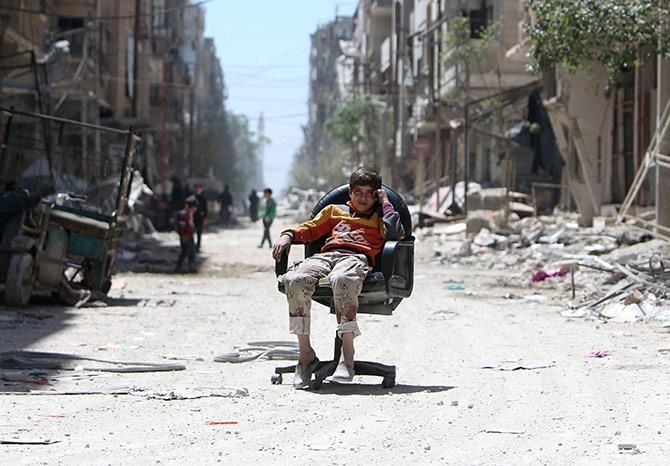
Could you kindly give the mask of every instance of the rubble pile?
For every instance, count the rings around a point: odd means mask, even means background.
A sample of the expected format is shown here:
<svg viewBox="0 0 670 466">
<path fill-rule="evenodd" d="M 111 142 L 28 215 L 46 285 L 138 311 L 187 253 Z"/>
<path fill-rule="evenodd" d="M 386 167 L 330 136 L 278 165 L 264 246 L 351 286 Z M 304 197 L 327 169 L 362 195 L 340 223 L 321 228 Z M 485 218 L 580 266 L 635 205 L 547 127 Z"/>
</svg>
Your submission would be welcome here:
<svg viewBox="0 0 670 466">
<path fill-rule="evenodd" d="M 430 228 L 417 229 L 416 236 L 421 248 L 431 254 L 431 260 L 448 266 L 511 271 L 500 282 L 501 286 L 530 287 L 538 292 L 554 289 L 562 292 L 558 299 L 569 308 L 562 314 L 567 317 L 598 317 L 619 322 L 628 322 L 655 319 L 670 321 L 670 243 L 651 236 L 628 225 L 616 225 L 613 218 L 597 218 L 592 228 L 579 227 L 576 214 L 565 213 L 549 216 L 519 218 L 513 215 L 507 226 L 502 226 L 502 213 L 493 211 L 478 211 L 470 214 L 466 220 L 456 223 L 438 224 Z"/>
</svg>

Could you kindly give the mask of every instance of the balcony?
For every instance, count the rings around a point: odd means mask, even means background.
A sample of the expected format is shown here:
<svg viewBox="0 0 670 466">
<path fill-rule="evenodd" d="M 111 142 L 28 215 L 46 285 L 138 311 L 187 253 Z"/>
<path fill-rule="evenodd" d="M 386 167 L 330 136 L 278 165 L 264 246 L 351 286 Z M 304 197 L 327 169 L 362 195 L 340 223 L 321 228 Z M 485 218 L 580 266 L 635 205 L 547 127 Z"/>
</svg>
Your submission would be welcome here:
<svg viewBox="0 0 670 466">
<path fill-rule="evenodd" d="M 393 0 L 373 0 L 371 3 L 371 8 L 370 13 L 371 17 L 382 17 L 391 16 L 392 12 Z"/>
</svg>

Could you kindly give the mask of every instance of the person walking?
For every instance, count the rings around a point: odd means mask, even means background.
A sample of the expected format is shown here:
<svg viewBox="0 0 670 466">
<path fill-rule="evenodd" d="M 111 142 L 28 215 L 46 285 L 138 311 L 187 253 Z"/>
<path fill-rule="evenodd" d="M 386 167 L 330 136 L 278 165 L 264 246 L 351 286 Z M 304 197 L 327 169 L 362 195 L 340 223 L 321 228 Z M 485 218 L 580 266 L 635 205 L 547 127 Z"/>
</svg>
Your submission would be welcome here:
<svg viewBox="0 0 670 466">
<path fill-rule="evenodd" d="M 193 196 L 189 196 L 185 201 L 184 209 L 176 213 L 176 228 L 179 235 L 181 250 L 174 273 L 180 273 L 182 270 L 182 265 L 185 259 L 188 259 L 188 273 L 194 272 L 195 252 L 194 236 L 195 230 L 195 226 L 193 217 L 198 207 L 198 200 Z"/>
<path fill-rule="evenodd" d="M 258 248 L 262 248 L 266 239 L 271 249 L 273 246 L 270 233 L 270 228 L 276 215 L 276 203 L 272 197 L 272 189 L 266 188 L 264 191 L 264 197 L 265 203 L 261 212 L 261 216 L 263 223 L 264 231 L 262 240 Z"/>
<path fill-rule="evenodd" d="M 193 217 L 197 238 L 196 251 L 200 251 L 203 231 L 207 220 L 208 211 L 207 200 L 204 194 L 204 188 L 202 184 L 199 183 L 194 186 L 194 196 L 197 201 L 197 209 Z"/>
<path fill-rule="evenodd" d="M 230 223 L 231 208 L 233 201 L 232 195 L 229 190 L 229 186 L 225 185 L 219 199 L 221 207 L 220 214 L 220 218 L 223 225 L 226 226 Z"/>
<path fill-rule="evenodd" d="M 250 219 L 254 224 L 258 220 L 259 208 L 259 199 L 256 190 L 252 189 L 250 194 L 248 198 L 249 202 L 249 213 Z"/>
</svg>

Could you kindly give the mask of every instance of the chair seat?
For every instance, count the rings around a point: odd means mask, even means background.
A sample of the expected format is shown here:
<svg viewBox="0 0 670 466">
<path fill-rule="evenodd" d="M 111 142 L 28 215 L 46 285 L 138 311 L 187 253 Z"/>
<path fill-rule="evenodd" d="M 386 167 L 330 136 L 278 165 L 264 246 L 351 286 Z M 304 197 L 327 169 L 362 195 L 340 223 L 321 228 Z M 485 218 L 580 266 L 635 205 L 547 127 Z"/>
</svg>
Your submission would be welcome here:
<svg viewBox="0 0 670 466">
<path fill-rule="evenodd" d="M 361 293 L 373 293 L 386 292 L 386 281 L 384 275 L 378 271 L 373 271 L 366 276 Z M 332 288 L 330 284 L 319 284 L 314 292 L 313 297 L 327 297 L 332 296 Z M 279 292 L 285 293 L 284 285 L 283 282 L 279 281 Z"/>
</svg>

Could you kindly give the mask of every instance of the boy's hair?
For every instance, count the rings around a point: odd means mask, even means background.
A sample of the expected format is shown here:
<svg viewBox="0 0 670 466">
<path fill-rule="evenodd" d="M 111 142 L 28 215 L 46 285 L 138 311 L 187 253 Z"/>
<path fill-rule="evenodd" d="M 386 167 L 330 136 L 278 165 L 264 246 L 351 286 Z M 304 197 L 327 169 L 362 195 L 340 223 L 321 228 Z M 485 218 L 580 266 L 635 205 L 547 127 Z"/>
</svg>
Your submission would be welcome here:
<svg viewBox="0 0 670 466">
<path fill-rule="evenodd" d="M 366 167 L 359 167 L 353 171 L 350 177 L 349 184 L 350 188 L 357 186 L 370 186 L 376 189 L 381 189 L 382 185 L 382 179 L 380 175 L 374 170 L 370 168 Z"/>
<path fill-rule="evenodd" d="M 198 203 L 197 199 L 193 196 L 188 196 L 185 201 L 185 205 L 188 207 L 197 207 Z"/>
<path fill-rule="evenodd" d="M 269 188 L 265 188 L 264 191 L 264 193 L 267 193 L 271 195 L 273 191 L 271 191 L 273 190 Z"/>
</svg>

